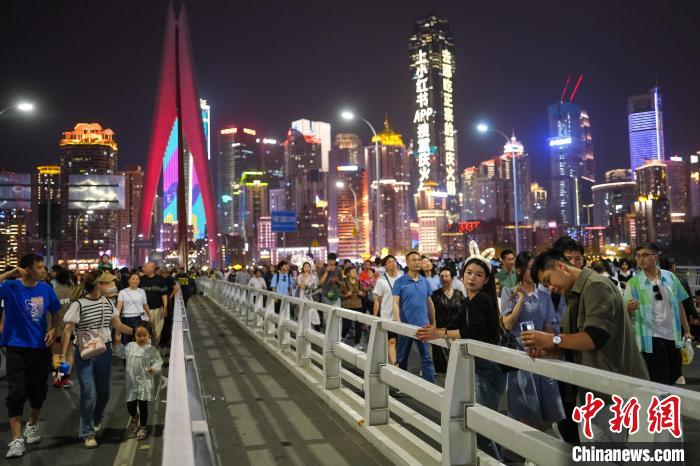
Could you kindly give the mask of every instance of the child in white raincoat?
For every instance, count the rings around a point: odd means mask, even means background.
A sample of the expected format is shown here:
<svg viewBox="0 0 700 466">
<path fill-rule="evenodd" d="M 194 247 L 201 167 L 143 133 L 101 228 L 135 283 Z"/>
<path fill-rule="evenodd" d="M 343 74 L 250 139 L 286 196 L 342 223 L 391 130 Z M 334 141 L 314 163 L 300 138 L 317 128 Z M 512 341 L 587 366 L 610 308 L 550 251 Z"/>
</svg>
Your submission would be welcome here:
<svg viewBox="0 0 700 466">
<path fill-rule="evenodd" d="M 125 346 L 121 345 L 121 336 L 118 332 L 115 338 L 115 344 L 114 351 L 116 356 L 126 360 L 126 391 L 127 409 L 131 417 L 128 429 L 131 434 L 135 432 L 138 440 L 147 439 L 148 402 L 154 400 L 156 395 L 154 387 L 155 376 L 161 371 L 162 359 L 157 349 L 151 345 L 153 333 L 150 323 L 146 321 L 141 321 L 136 324 L 134 331 L 134 340 Z"/>
</svg>

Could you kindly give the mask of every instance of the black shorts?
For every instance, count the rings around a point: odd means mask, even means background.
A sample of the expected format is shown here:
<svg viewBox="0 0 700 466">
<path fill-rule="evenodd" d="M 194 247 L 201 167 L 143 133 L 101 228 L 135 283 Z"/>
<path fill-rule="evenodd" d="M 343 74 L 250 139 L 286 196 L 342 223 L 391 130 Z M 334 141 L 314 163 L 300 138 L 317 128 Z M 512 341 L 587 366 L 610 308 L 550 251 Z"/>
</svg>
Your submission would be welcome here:
<svg viewBox="0 0 700 466">
<path fill-rule="evenodd" d="M 6 400 L 6 404 L 10 418 L 22 415 L 25 401 L 29 401 L 31 408 L 40 409 L 47 396 L 48 386 L 48 375 L 51 370 L 51 350 L 47 348 L 30 348 L 7 346 L 6 351 L 7 377 L 8 390 Z"/>
<path fill-rule="evenodd" d="M 387 331 L 387 339 L 389 340 L 393 339 L 397 339 L 397 334 L 389 331 L 388 333 Z"/>
</svg>

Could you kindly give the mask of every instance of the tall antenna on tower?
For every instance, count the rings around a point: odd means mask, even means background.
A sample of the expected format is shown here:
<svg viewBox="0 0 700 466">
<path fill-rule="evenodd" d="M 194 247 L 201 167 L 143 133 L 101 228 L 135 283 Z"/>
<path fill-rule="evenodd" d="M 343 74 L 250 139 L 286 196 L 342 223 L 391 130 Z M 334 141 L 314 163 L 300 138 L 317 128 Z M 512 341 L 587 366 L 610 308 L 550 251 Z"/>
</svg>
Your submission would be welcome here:
<svg viewBox="0 0 700 466">
<path fill-rule="evenodd" d="M 573 102 L 575 95 L 582 81 L 583 77 L 583 76 L 581 73 L 578 78 L 577 82 L 573 90 L 569 100 L 571 102 Z"/>
</svg>

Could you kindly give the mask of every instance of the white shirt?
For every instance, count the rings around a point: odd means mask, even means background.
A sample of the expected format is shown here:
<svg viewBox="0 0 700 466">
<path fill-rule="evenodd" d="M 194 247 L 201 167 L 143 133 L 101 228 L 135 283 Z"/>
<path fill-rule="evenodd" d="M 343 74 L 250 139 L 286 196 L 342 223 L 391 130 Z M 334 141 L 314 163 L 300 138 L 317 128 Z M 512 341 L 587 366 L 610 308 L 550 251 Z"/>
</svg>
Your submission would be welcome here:
<svg viewBox="0 0 700 466">
<path fill-rule="evenodd" d="M 116 309 L 112 304 L 105 296 L 101 296 L 99 299 L 95 300 L 84 297 L 72 303 L 68 309 L 63 319 L 65 323 L 75 323 L 77 330 L 95 330 L 99 329 L 99 333 L 105 343 L 111 342 L 111 331 L 110 326 L 112 318 L 118 316 Z"/>
<path fill-rule="evenodd" d="M 248 282 L 248 286 L 250 286 L 256 289 L 266 289 L 266 283 L 263 277 L 257 277 L 253 276 Z"/>
<path fill-rule="evenodd" d="M 392 291 L 394 283 L 404 274 L 399 270 L 396 276 L 392 278 L 387 275 L 386 273 L 381 275 L 381 277 L 377 280 L 373 293 L 381 299 L 379 316 L 383 319 L 388 320 L 393 320 L 393 296 Z"/>
<path fill-rule="evenodd" d="M 674 341 L 673 324 L 674 313 L 671 307 L 670 293 L 666 287 L 662 285 L 660 281 L 654 281 L 653 284 L 658 285 L 661 294 L 663 298 L 662 300 L 658 300 L 654 297 L 653 309 L 652 313 L 654 322 L 653 325 L 652 336 L 669 340 Z"/>
<path fill-rule="evenodd" d="M 122 317 L 140 317 L 144 311 L 143 305 L 147 303 L 147 298 L 144 290 L 140 288 L 133 290 L 129 288 L 119 290 L 117 301 L 123 303 L 122 312 Z"/>
</svg>

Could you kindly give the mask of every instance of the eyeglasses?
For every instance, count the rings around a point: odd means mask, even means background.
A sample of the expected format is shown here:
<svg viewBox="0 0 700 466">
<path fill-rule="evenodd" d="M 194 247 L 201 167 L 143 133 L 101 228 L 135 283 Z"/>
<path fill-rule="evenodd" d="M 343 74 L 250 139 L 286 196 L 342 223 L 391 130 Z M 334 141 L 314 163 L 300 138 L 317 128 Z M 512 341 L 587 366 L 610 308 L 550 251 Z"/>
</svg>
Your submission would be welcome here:
<svg viewBox="0 0 700 466">
<path fill-rule="evenodd" d="M 655 253 L 642 253 L 640 254 L 635 254 L 635 258 L 638 259 L 646 259 L 647 257 L 654 256 L 657 254 Z"/>
<path fill-rule="evenodd" d="M 661 301 L 659 300 L 663 300 L 663 297 L 660 291 L 659 285 L 654 285 L 652 289 L 655 294 L 655 299 Z"/>
</svg>

